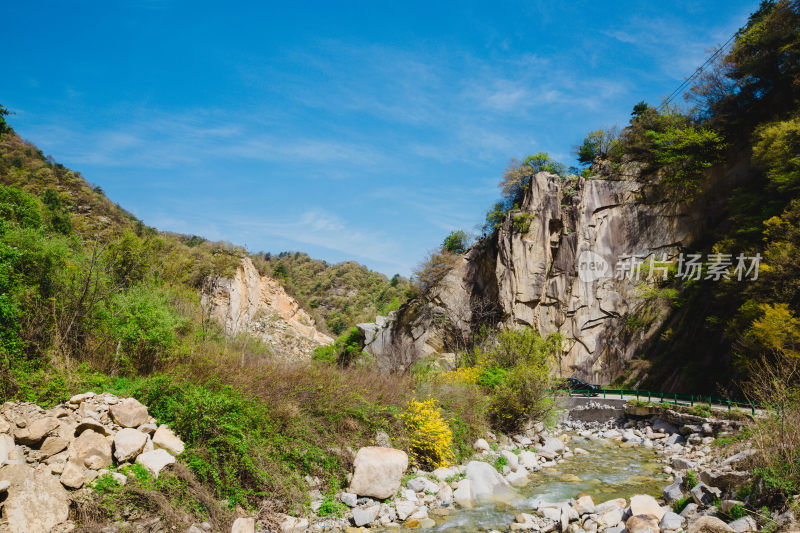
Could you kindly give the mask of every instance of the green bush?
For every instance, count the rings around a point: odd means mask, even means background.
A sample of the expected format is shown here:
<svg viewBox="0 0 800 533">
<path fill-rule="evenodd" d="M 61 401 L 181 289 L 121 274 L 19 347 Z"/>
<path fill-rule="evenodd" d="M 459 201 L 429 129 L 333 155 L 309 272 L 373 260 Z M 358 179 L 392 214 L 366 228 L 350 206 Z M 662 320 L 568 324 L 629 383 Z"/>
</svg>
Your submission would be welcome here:
<svg viewBox="0 0 800 533">
<path fill-rule="evenodd" d="M 463 254 L 469 247 L 469 237 L 466 232 L 459 230 L 450 233 L 444 240 L 442 245 L 442 249 L 456 254 Z"/>
<path fill-rule="evenodd" d="M 696 195 L 701 189 L 700 181 L 706 169 L 722 160 L 726 144 L 720 134 L 708 128 L 690 126 L 680 127 L 672 126 L 662 132 L 650 130 L 646 131 L 646 137 L 652 142 L 655 161 L 664 174 L 662 180 L 669 188 L 670 194 L 676 198 L 690 198 Z"/>
<path fill-rule="evenodd" d="M 677 500 L 672 503 L 672 508 L 674 512 L 679 514 L 685 509 L 688 504 L 692 502 L 692 496 L 686 496 Z"/>
<path fill-rule="evenodd" d="M 362 358 L 366 359 L 365 354 L 363 351 L 365 338 L 363 333 L 356 327 L 352 327 L 346 334 L 341 336 L 331 345 L 317 347 L 312 355 L 312 360 L 330 363 L 335 363 L 342 367 L 347 367 L 355 363 Z"/>
<path fill-rule="evenodd" d="M 122 370 L 128 372 L 135 369 L 141 372 L 151 372 L 157 365 L 159 358 L 165 357 L 177 341 L 176 329 L 185 322 L 177 313 L 166 292 L 155 287 L 144 285 L 137 285 L 126 291 L 115 295 L 112 299 L 104 314 L 109 330 L 109 335 L 116 339 L 119 347 L 115 363 Z"/>
<path fill-rule="evenodd" d="M 482 367 L 479 375 L 477 381 L 478 384 L 489 389 L 494 389 L 501 384 L 508 374 L 508 370 L 500 366 L 492 365 L 493 366 Z"/>
<path fill-rule="evenodd" d="M 337 518 L 342 516 L 346 506 L 343 502 L 336 498 L 334 494 L 326 494 L 316 514 L 321 517 L 332 516 Z"/>
<path fill-rule="evenodd" d="M 541 420 L 549 416 L 552 406 L 550 394 L 554 364 L 561 351 L 562 340 L 560 335 L 553 335 L 543 338 L 533 329 L 503 331 L 499 333 L 488 348 L 479 355 L 479 361 L 490 368 L 502 369 L 505 374 L 495 385 L 490 399 L 489 416 L 494 426 L 505 431 L 514 431 L 530 420 Z M 498 370 L 494 370 L 495 375 L 502 374 Z"/>
</svg>

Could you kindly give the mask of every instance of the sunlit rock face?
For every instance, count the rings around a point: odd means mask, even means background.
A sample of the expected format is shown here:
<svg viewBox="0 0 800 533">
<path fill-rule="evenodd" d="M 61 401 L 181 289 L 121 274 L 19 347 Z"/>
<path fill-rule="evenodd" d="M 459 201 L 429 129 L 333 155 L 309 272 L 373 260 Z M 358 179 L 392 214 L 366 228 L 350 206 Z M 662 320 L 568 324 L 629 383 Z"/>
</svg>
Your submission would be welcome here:
<svg viewBox="0 0 800 533">
<path fill-rule="evenodd" d="M 222 325 L 226 333 L 230 335 L 245 333 L 259 337 L 272 347 L 275 355 L 287 358 L 308 358 L 316 347 L 332 343 L 333 339 L 316 329 L 314 320 L 284 289 L 277 281 L 267 276 L 261 276 L 249 258 L 245 256 L 233 277 L 211 277 L 206 280 L 202 301 L 204 308 L 210 317 Z"/>
<path fill-rule="evenodd" d="M 509 213 L 499 231 L 481 240 L 468 251 L 427 299 L 414 299 L 395 314 L 378 323 L 361 326 L 367 336 L 367 349 L 388 369 L 432 354 L 459 351 L 471 325 L 494 318 L 506 327 L 534 327 L 542 334 L 559 333 L 566 339 L 560 363 L 560 374 L 575 376 L 592 382 L 607 383 L 616 378 L 657 333 L 670 312 L 670 301 L 654 290 L 668 263 L 675 263 L 681 251 L 687 250 L 720 214 L 725 194 L 705 193 L 692 202 L 653 201 L 664 196 L 636 179 L 636 168 L 626 169 L 629 176 L 615 179 L 583 179 L 570 182 L 552 174 L 540 173 L 533 177 L 520 209 Z M 724 169 L 708 177 L 704 190 L 718 192 L 742 180 L 746 168 Z M 631 270 L 631 256 L 644 265 Z M 656 268 L 651 270 L 651 257 Z"/>
</svg>

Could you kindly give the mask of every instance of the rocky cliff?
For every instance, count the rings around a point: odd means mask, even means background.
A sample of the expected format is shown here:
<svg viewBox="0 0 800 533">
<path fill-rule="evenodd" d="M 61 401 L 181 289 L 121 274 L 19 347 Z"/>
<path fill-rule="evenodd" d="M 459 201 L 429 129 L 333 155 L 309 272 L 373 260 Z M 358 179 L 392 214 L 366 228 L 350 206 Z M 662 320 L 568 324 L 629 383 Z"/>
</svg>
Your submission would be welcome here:
<svg viewBox="0 0 800 533">
<path fill-rule="evenodd" d="M 241 264 L 232 277 L 211 277 L 206 280 L 202 297 L 202 304 L 209 316 L 223 326 L 226 333 L 232 335 L 243 333 L 254 335 L 272 346 L 274 354 L 288 358 L 309 357 L 315 347 L 332 343 L 333 339 L 315 328 L 315 322 L 283 288 L 278 282 L 269 277 L 260 275 L 249 257 L 244 257 Z"/>
<path fill-rule="evenodd" d="M 637 168 L 630 168 L 608 180 L 598 177 L 568 182 L 554 174 L 540 173 L 533 178 L 520 209 L 510 212 L 499 230 L 474 244 L 429 296 L 411 301 L 396 314 L 373 324 L 360 325 L 367 339 L 366 350 L 375 355 L 385 368 L 400 367 L 418 358 L 461 349 L 474 327 L 487 322 L 507 327 L 535 327 L 541 334 L 559 333 L 566 339 L 560 365 L 560 374 L 608 384 L 627 370 L 630 362 L 658 334 L 673 305 L 656 284 L 663 268 L 648 281 L 650 260 L 663 267 L 663 260 L 674 268 L 681 251 L 688 250 L 716 220 L 724 206 L 725 192 L 747 176 L 747 165 L 743 164 L 717 169 L 706 178 L 705 193 L 691 202 L 653 200 L 665 196 L 638 178 Z M 643 266 L 630 269 L 632 255 Z"/>
</svg>

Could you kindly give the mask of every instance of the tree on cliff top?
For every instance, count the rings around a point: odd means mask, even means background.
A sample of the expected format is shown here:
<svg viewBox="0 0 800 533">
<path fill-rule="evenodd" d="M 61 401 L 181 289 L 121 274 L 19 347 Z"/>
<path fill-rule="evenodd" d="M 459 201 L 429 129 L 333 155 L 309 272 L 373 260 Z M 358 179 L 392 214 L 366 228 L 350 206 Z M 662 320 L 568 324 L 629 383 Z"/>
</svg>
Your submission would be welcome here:
<svg viewBox="0 0 800 533">
<path fill-rule="evenodd" d="M 539 172 L 549 172 L 564 177 L 566 173 L 565 165 L 550 158 L 549 153 L 541 152 L 527 157 L 521 162 L 515 159 L 511 160 L 503 176 L 499 185 L 502 191 L 503 198 L 509 209 L 522 201 L 525 191 L 530 185 L 532 178 Z"/>
</svg>

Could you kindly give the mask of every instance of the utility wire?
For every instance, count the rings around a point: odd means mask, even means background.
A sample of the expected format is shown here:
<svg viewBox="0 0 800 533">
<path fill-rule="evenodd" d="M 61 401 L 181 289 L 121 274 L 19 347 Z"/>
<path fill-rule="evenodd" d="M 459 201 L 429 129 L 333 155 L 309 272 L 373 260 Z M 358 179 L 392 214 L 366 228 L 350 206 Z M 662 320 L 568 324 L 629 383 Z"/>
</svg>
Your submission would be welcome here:
<svg viewBox="0 0 800 533">
<path fill-rule="evenodd" d="M 681 83 L 662 103 L 659 109 L 665 108 L 673 99 L 681 94 L 692 80 L 696 78 L 703 71 L 705 67 L 724 51 L 735 38 L 739 31 L 737 31 L 699 67 L 695 70 L 693 74 Z"/>
</svg>

